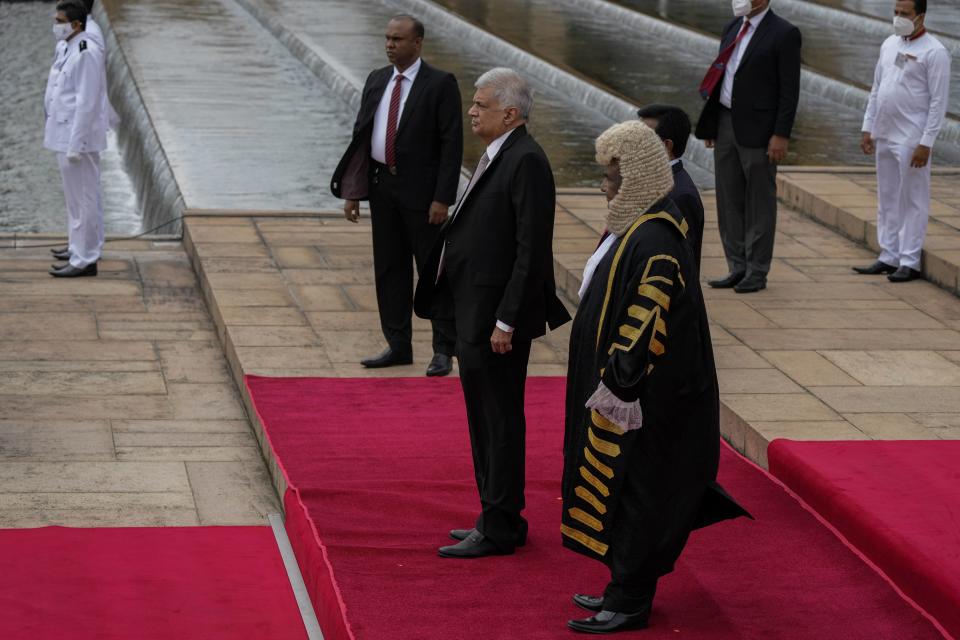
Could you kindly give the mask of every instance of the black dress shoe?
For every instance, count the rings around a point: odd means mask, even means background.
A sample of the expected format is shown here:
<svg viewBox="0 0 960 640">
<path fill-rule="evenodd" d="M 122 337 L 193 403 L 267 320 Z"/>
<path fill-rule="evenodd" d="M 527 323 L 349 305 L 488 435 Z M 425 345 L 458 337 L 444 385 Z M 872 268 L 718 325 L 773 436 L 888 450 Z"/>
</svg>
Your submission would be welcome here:
<svg viewBox="0 0 960 640">
<path fill-rule="evenodd" d="M 52 248 L 51 247 L 50 252 L 55 255 L 59 253 L 68 253 L 69 251 L 69 246 L 63 246 L 65 247 L 56 248 Z"/>
<path fill-rule="evenodd" d="M 595 596 L 580 594 L 574 594 L 572 598 L 574 603 L 578 606 L 588 611 L 599 612 L 602 610 L 603 600 L 603 596 Z"/>
<path fill-rule="evenodd" d="M 604 610 L 589 618 L 573 620 L 568 620 L 568 627 L 575 631 L 587 633 L 604 634 L 633 629 L 646 628 L 649 617 L 649 611 L 643 611 L 632 614 L 606 611 Z"/>
<path fill-rule="evenodd" d="M 61 249 L 51 250 L 53 257 L 58 260 L 70 260 L 71 254 L 68 248 Z"/>
<path fill-rule="evenodd" d="M 454 529 L 449 532 L 449 536 L 453 539 L 458 541 L 466 539 L 470 534 L 477 530 L 475 529 Z M 526 534 L 524 533 L 519 539 L 515 541 L 515 547 L 524 547 L 526 540 Z"/>
<path fill-rule="evenodd" d="M 893 273 L 887 276 L 887 279 L 891 282 L 905 282 L 922 278 L 922 273 L 918 270 L 913 269 L 909 267 L 901 266 Z"/>
<path fill-rule="evenodd" d="M 385 350 L 376 356 L 362 360 L 361 363 L 365 368 L 380 368 L 398 365 L 408 365 L 413 363 L 412 352 L 403 352 L 387 347 Z"/>
<path fill-rule="evenodd" d="M 750 293 L 759 291 L 766 288 L 766 279 L 765 275 L 759 274 L 751 274 L 740 281 L 734 288 L 735 293 Z"/>
<path fill-rule="evenodd" d="M 97 276 L 97 263 L 92 263 L 83 268 L 79 268 L 72 266 L 69 263 L 62 268 L 52 269 L 48 272 L 54 277 L 62 277 L 71 278 L 76 277 Z"/>
<path fill-rule="evenodd" d="M 426 376 L 431 377 L 435 377 L 446 376 L 450 374 L 452 370 L 452 358 L 448 355 L 439 353 L 435 353 L 426 371 Z"/>
<path fill-rule="evenodd" d="M 734 288 L 739 282 L 745 278 L 745 272 L 732 272 L 721 278 L 708 281 L 708 285 L 713 288 Z"/>
<path fill-rule="evenodd" d="M 465 539 L 454 545 L 440 547 L 438 551 L 441 557 L 450 558 L 470 559 L 484 557 L 494 555 L 508 555 L 513 553 L 513 549 L 507 550 L 501 549 L 495 545 L 482 534 L 474 529 Z"/>
<path fill-rule="evenodd" d="M 862 267 L 852 267 L 853 271 L 860 274 L 874 275 L 881 274 L 888 274 L 896 271 L 897 267 L 885 263 L 879 260 L 878 260 L 868 266 Z"/>
</svg>

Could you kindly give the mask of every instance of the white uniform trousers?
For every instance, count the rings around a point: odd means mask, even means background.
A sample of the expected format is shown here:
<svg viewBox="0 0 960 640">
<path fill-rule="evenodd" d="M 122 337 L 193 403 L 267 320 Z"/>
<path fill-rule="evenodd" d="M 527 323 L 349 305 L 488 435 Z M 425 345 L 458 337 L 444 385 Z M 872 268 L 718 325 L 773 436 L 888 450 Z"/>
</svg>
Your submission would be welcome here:
<svg viewBox="0 0 960 640">
<path fill-rule="evenodd" d="M 876 167 L 878 187 L 878 242 L 881 248 L 880 261 L 893 266 L 905 266 L 919 271 L 921 267 L 921 254 L 927 227 L 930 205 L 931 159 L 924 168 L 914 168 L 909 165 L 916 146 L 893 143 L 879 138 L 876 142 Z"/>
<path fill-rule="evenodd" d="M 100 181 L 99 152 L 79 153 L 79 160 L 71 163 L 64 153 L 58 153 L 57 157 L 65 196 L 68 221 L 68 242 L 71 255 L 70 264 L 75 267 L 82 268 L 99 260 L 103 249 L 104 237 L 103 207 Z"/>
</svg>

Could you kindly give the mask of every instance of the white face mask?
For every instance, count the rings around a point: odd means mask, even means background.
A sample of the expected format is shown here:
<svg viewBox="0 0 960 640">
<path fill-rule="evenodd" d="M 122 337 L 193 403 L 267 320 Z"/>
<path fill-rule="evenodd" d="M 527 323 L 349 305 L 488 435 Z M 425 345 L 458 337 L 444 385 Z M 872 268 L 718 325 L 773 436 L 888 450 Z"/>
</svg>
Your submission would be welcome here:
<svg viewBox="0 0 960 640">
<path fill-rule="evenodd" d="M 752 9 L 752 0 L 731 0 L 732 4 L 732 9 L 734 17 L 742 17 L 748 15 Z"/>
<path fill-rule="evenodd" d="M 53 28 L 53 35 L 58 41 L 67 39 L 73 32 L 73 26 L 69 23 L 54 23 Z"/>
<path fill-rule="evenodd" d="M 915 24 L 913 20 L 900 16 L 895 16 L 893 19 L 893 26 L 894 32 L 897 36 L 904 37 L 910 36 L 915 29 Z"/>
</svg>

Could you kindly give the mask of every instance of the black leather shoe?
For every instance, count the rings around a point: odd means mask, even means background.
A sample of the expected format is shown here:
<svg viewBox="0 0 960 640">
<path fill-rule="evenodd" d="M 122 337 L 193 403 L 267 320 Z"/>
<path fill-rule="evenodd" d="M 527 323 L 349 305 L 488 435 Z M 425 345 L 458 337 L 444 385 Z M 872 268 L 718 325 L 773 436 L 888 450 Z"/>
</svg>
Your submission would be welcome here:
<svg viewBox="0 0 960 640">
<path fill-rule="evenodd" d="M 381 368 L 399 365 L 408 365 L 413 363 L 412 353 L 408 352 L 402 352 L 395 350 L 388 346 L 385 350 L 376 356 L 362 360 L 361 363 L 365 368 Z"/>
<path fill-rule="evenodd" d="M 587 633 L 602 634 L 613 633 L 626 630 L 643 628 L 647 626 L 650 611 L 643 611 L 633 614 L 605 611 L 601 611 L 595 615 L 589 618 L 573 620 L 568 621 L 568 627 L 575 631 Z"/>
<path fill-rule="evenodd" d="M 448 355 L 439 353 L 435 353 L 426 371 L 426 376 L 431 377 L 435 377 L 446 376 L 450 374 L 452 370 L 452 358 Z"/>
<path fill-rule="evenodd" d="M 477 529 L 472 528 L 470 529 L 454 529 L 449 532 L 449 537 L 455 540 L 460 541 L 465 539 L 472 533 Z"/>
<path fill-rule="evenodd" d="M 853 271 L 860 274 L 874 275 L 881 274 L 887 274 L 894 273 L 897 269 L 897 267 L 887 264 L 878 260 L 868 266 L 862 267 L 852 267 Z"/>
<path fill-rule="evenodd" d="M 901 266 L 893 273 L 887 276 L 887 279 L 891 282 L 905 282 L 922 278 L 922 273 L 918 270 L 913 269 L 909 267 Z"/>
<path fill-rule="evenodd" d="M 466 538 L 477 529 L 454 529 L 449 532 L 449 536 L 453 539 L 458 541 L 466 539 Z M 516 542 L 515 547 L 524 547 L 526 540 L 526 534 L 524 533 Z"/>
<path fill-rule="evenodd" d="M 63 246 L 65 247 L 57 248 L 52 248 L 50 249 L 51 253 L 55 255 L 59 253 L 69 253 L 69 246 Z"/>
<path fill-rule="evenodd" d="M 69 260 L 71 254 L 68 248 L 61 249 L 51 250 L 53 257 L 58 260 Z"/>
<path fill-rule="evenodd" d="M 756 274 L 751 274 L 740 281 L 734 288 L 735 293 L 750 293 L 759 291 L 766 288 L 766 278 L 764 275 Z"/>
<path fill-rule="evenodd" d="M 65 277 L 69 278 L 76 277 L 97 276 L 97 264 L 93 263 L 82 268 L 78 268 L 68 264 L 62 268 L 56 269 L 52 269 L 48 272 L 54 277 Z"/>
<path fill-rule="evenodd" d="M 603 600 L 603 596 L 595 596 L 580 594 L 574 594 L 572 598 L 574 603 L 578 606 L 588 611 L 599 612 L 602 610 Z"/>
<path fill-rule="evenodd" d="M 439 548 L 439 556 L 447 558 L 472 559 L 494 555 L 508 555 L 513 553 L 513 549 L 507 550 L 502 550 L 491 542 L 482 534 L 474 529 L 465 539 L 454 545 L 445 546 Z"/>
<path fill-rule="evenodd" d="M 732 272 L 719 279 L 709 280 L 707 284 L 711 287 L 720 289 L 725 288 L 732 288 L 745 278 L 745 272 Z"/>
</svg>

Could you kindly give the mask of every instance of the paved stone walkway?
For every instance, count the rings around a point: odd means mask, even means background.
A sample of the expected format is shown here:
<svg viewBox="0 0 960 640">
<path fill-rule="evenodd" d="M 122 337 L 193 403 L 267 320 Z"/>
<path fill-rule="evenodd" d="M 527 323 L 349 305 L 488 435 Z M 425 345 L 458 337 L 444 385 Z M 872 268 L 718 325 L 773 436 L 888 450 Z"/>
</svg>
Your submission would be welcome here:
<svg viewBox="0 0 960 640">
<path fill-rule="evenodd" d="M 13 250 L 9 240 L 0 241 L 0 423 L 0 527 L 28 527 L 54 524 L 80 526 L 213 525 L 265 524 L 265 514 L 280 510 L 258 447 L 233 384 L 193 272 L 180 243 L 139 241 L 109 244 L 97 278 L 58 281 L 45 273 L 51 261 L 47 248 Z"/>
<path fill-rule="evenodd" d="M 778 190 L 781 198 L 830 228 L 866 247 L 871 248 L 871 258 L 875 258 L 879 250 L 876 223 L 877 210 L 876 175 L 872 168 L 802 167 L 788 167 L 778 174 Z M 960 295 L 960 191 L 956 188 L 960 177 L 960 168 L 934 168 L 932 177 L 930 221 L 924 246 L 922 270 L 926 278 L 947 290 Z"/>
</svg>

